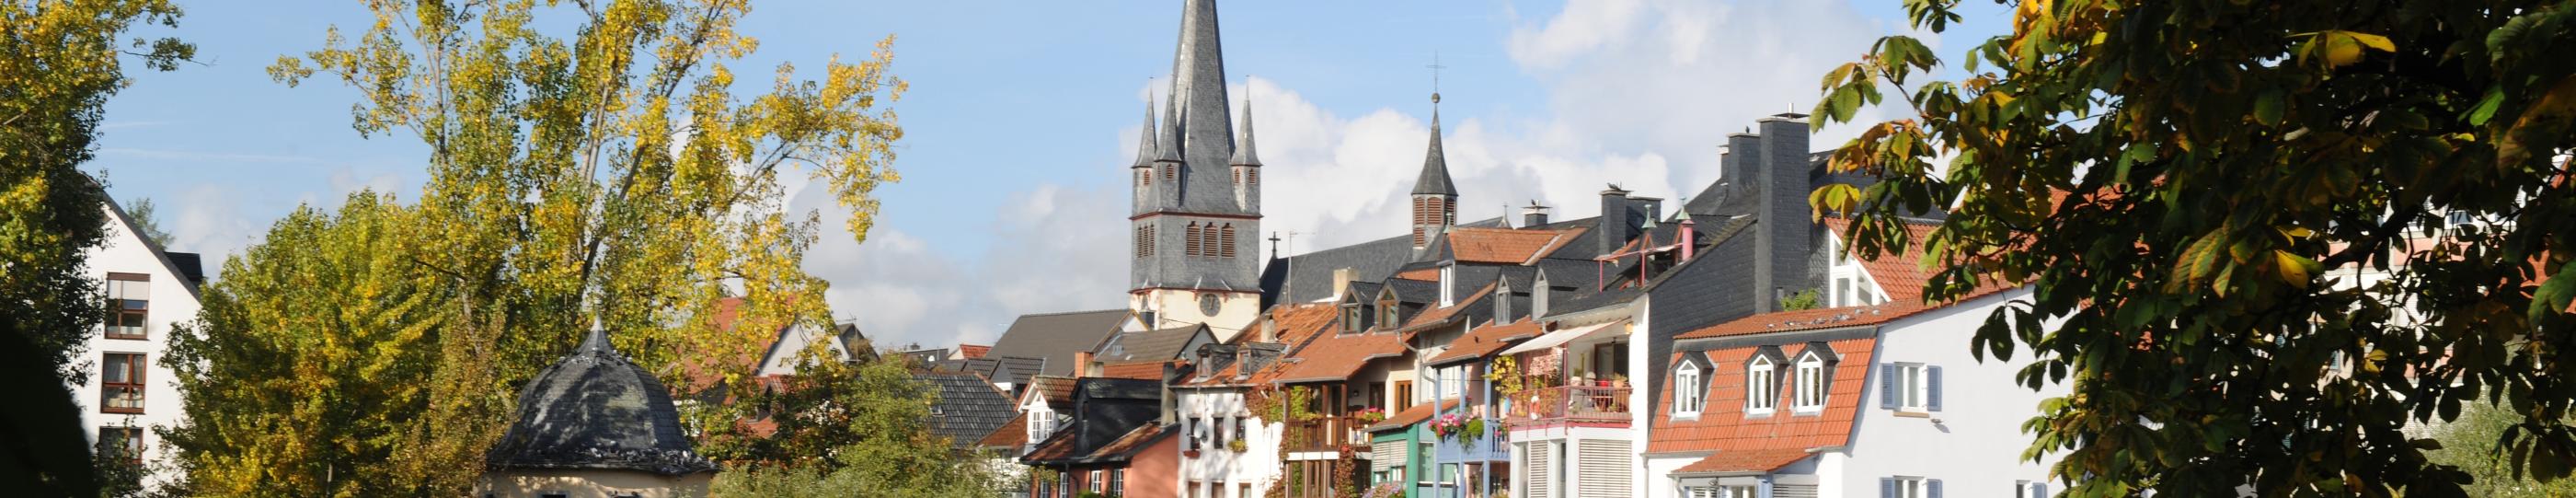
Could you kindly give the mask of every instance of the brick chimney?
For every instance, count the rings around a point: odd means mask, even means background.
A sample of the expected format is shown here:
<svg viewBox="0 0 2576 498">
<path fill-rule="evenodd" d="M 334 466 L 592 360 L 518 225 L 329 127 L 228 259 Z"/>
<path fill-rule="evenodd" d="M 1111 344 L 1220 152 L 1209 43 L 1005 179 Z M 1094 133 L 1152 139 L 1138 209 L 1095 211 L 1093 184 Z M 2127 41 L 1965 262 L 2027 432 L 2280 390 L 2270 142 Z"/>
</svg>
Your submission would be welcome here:
<svg viewBox="0 0 2576 498">
<path fill-rule="evenodd" d="M 1335 269 L 1333 273 L 1333 282 L 1334 296 L 1338 297 L 1347 297 L 1350 284 L 1356 277 L 1356 269 L 1346 267 Z"/>
<path fill-rule="evenodd" d="M 1523 208 L 1524 222 L 1523 227 L 1533 227 L 1547 224 L 1549 221 L 1549 207 L 1544 205 L 1539 204 L 1537 200 L 1532 200 L 1530 204 Z"/>
<path fill-rule="evenodd" d="M 1079 351 L 1075 353 L 1075 367 L 1073 370 L 1073 377 L 1078 379 L 1090 376 L 1090 372 L 1093 361 L 1093 353 L 1086 351 Z"/>
<path fill-rule="evenodd" d="M 1759 119 L 1759 154 L 1742 159 L 1760 185 L 1754 287 L 1758 312 L 1778 311 L 1778 299 L 1788 294 L 1815 288 L 1812 252 L 1816 230 L 1806 198 L 1811 190 L 1808 125 L 1803 114 L 1786 113 Z"/>
</svg>

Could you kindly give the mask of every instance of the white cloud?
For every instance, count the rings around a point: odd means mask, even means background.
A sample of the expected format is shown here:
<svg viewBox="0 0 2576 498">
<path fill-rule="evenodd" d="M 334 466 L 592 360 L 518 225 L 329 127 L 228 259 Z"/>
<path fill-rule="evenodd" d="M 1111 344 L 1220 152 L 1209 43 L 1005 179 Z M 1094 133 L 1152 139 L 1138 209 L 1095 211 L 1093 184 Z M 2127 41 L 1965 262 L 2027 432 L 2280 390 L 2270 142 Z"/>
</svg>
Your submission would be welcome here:
<svg viewBox="0 0 2576 498">
<path fill-rule="evenodd" d="M 1819 75 L 1852 58 L 1895 26 L 1866 19 L 1842 2 L 1755 0 L 1722 4 L 1668 0 L 1575 1 L 1547 19 L 1522 20 L 1506 9 L 1516 26 L 1503 42 L 1516 65 L 1548 90 L 1547 112 L 1537 118 L 1494 121 L 1451 114 L 1444 119 L 1446 162 L 1460 193 L 1460 220 L 1512 216 L 1531 199 L 1555 207 L 1559 219 L 1593 216 L 1605 184 L 1667 199 L 1667 211 L 1718 176 L 1718 143 L 1766 115 L 1809 110 L 1817 96 Z M 1118 307 L 1126 290 L 1125 182 L 1105 177 L 1099 188 L 1044 185 L 1019 193 L 994 219 L 992 246 L 973 262 L 942 253 L 942 244 L 882 228 L 866 246 L 851 247 L 830 213 L 823 224 L 834 229 L 808 258 L 807 269 L 835 283 L 831 302 L 883 342 L 939 345 L 988 342 L 1018 314 Z M 1351 116 L 1334 114 L 1270 80 L 1250 77 L 1228 92 L 1253 101 L 1256 137 L 1265 167 L 1263 230 L 1291 238 L 1290 254 L 1403 234 L 1407 228 L 1405 200 L 1423 163 L 1430 125 L 1425 104 L 1398 104 Z M 1828 126 L 1810 142 L 1816 149 L 1832 148 L 1853 135 L 1849 126 Z M 1167 80 L 1140 86 L 1137 99 L 1164 100 Z M 1131 151 L 1143 130 L 1132 126 L 1118 134 L 1118 151 Z M 1884 111 L 1864 111 L 1861 122 L 1885 118 Z"/>
<path fill-rule="evenodd" d="M 208 184 L 188 188 L 166 203 L 159 215 L 165 218 L 160 225 L 171 232 L 170 250 L 199 253 L 202 257 L 204 270 L 210 275 L 219 276 L 222 261 L 255 243 L 266 233 L 264 227 L 253 222 L 236 209 L 241 195 L 231 189 L 215 184 Z"/>
</svg>

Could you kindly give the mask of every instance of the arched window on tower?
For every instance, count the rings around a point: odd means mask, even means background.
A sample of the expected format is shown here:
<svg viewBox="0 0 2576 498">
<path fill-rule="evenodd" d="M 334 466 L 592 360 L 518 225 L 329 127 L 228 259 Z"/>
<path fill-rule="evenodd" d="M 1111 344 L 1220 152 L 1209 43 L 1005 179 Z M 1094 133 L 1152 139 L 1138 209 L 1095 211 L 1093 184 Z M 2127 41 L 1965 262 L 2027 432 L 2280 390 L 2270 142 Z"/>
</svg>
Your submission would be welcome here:
<svg viewBox="0 0 2576 498">
<path fill-rule="evenodd" d="M 1166 180 L 1170 180 L 1175 179 L 1177 172 L 1177 167 L 1172 165 L 1168 164 L 1161 166 L 1163 173 L 1163 178 Z"/>
<path fill-rule="evenodd" d="M 1220 234 L 1217 253 L 1220 257 L 1227 258 L 1234 258 L 1236 253 L 1235 246 L 1235 231 L 1230 223 L 1222 226 L 1219 230 Z"/>
<path fill-rule="evenodd" d="M 1202 248 L 1200 241 L 1201 228 L 1197 223 L 1193 222 L 1185 226 L 1185 256 L 1197 256 L 1201 254 Z"/>
<path fill-rule="evenodd" d="M 1136 172 L 1137 182 L 1139 186 L 1143 186 L 1150 185 L 1151 181 L 1151 172 L 1141 169 Z"/>
<path fill-rule="evenodd" d="M 1202 230 L 1200 234 L 1202 251 L 1199 255 L 1205 257 L 1215 257 L 1218 253 L 1218 227 L 1214 225 L 1207 225 Z"/>
</svg>

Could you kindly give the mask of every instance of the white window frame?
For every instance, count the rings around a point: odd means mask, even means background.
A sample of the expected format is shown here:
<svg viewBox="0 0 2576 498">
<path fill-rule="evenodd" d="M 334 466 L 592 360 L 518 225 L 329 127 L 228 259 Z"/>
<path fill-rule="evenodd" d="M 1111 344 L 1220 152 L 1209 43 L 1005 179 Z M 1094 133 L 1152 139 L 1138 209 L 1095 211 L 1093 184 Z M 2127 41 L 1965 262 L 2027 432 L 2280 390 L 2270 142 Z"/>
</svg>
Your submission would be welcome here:
<svg viewBox="0 0 2576 498">
<path fill-rule="evenodd" d="M 1776 409 L 1779 388 L 1776 365 L 1768 356 L 1757 356 L 1749 365 L 1746 374 L 1747 383 L 1746 400 L 1746 411 L 1748 415 L 1762 415 L 1772 413 Z"/>
<path fill-rule="evenodd" d="M 1929 397 L 1928 366 L 1921 363 L 1895 363 L 1898 379 L 1898 397 L 1897 410 L 1901 412 L 1916 413 L 1929 413 L 1928 403 Z"/>
<path fill-rule="evenodd" d="M 1821 412 L 1827 401 L 1825 363 L 1819 354 L 1811 352 L 1803 355 L 1794 368 L 1794 378 L 1797 383 L 1793 409 L 1799 413 L 1810 413 Z"/>
<path fill-rule="evenodd" d="M 1759 495 L 1757 486 L 1740 486 L 1721 486 L 1719 489 L 1719 498 L 1757 498 Z"/>
<path fill-rule="evenodd" d="M 1679 417 L 1695 418 L 1704 409 L 1706 389 L 1705 378 L 1696 363 L 1686 361 L 1675 373 L 1675 398 L 1672 415 Z"/>
<path fill-rule="evenodd" d="M 1895 476 L 1894 480 L 1895 484 L 1895 495 L 1889 498 L 1929 498 L 1929 490 L 1928 479 L 1917 476 Z"/>
</svg>

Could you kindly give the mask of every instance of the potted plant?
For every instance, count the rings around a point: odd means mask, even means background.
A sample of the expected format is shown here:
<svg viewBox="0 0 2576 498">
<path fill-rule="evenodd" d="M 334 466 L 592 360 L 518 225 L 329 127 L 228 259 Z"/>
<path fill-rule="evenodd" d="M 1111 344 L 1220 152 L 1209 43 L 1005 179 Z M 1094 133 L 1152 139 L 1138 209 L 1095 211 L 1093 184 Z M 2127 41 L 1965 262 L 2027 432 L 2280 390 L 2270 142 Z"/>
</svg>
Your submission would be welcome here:
<svg viewBox="0 0 2576 498">
<path fill-rule="evenodd" d="M 1248 451 L 1248 443 L 1243 439 L 1237 438 L 1228 442 L 1227 447 L 1230 451 L 1240 454 Z"/>
<path fill-rule="evenodd" d="M 1370 407 L 1355 413 L 1354 418 L 1364 424 L 1374 424 L 1385 420 L 1389 417 L 1384 409 L 1376 407 Z"/>
</svg>

